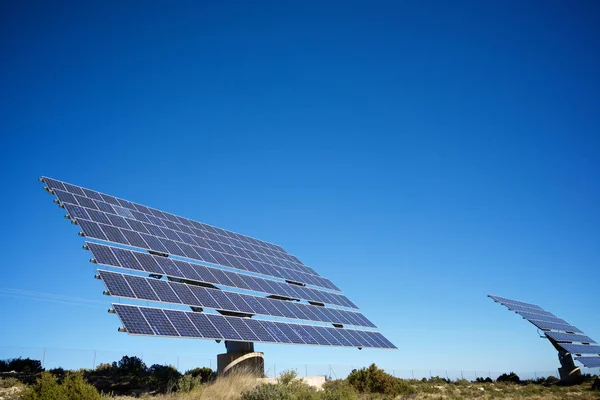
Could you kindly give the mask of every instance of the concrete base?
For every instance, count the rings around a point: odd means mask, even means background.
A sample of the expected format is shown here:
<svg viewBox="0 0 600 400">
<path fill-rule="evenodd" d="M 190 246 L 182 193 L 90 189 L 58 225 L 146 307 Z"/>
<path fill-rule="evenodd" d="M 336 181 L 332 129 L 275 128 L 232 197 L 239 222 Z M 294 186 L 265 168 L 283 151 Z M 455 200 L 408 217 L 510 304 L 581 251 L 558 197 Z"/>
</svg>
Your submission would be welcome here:
<svg viewBox="0 0 600 400">
<path fill-rule="evenodd" d="M 217 374 L 224 375 L 234 370 L 243 370 L 259 377 L 264 377 L 264 354 L 260 352 L 254 352 L 254 347 L 253 343 L 247 342 L 226 341 L 225 344 L 227 351 L 227 353 L 217 355 Z"/>
<path fill-rule="evenodd" d="M 258 377 L 264 376 L 264 354 L 261 352 L 250 352 L 230 353 L 226 353 L 217 355 L 217 375 L 225 375 L 234 370 L 243 370 L 246 372 L 252 373 Z"/>
</svg>

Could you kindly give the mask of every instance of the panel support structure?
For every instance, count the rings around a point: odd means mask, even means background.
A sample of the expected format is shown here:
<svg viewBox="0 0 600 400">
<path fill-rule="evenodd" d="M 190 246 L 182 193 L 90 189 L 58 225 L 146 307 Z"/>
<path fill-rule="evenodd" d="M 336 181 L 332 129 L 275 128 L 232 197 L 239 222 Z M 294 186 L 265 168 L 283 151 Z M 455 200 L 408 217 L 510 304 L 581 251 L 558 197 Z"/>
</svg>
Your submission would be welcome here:
<svg viewBox="0 0 600 400">
<path fill-rule="evenodd" d="M 225 341 L 227 352 L 222 354 L 217 355 L 217 373 L 220 375 L 226 375 L 232 371 L 237 370 L 243 370 L 243 371 L 260 377 L 264 377 L 264 354 L 261 352 L 254 352 L 254 343 L 250 342 Z"/>
<path fill-rule="evenodd" d="M 558 357 L 561 364 L 561 367 L 558 369 L 561 381 L 572 383 L 576 383 L 582 380 L 580 368 L 575 366 L 573 358 L 571 354 L 559 346 L 556 341 L 549 338 L 549 340 L 558 352 Z"/>
</svg>

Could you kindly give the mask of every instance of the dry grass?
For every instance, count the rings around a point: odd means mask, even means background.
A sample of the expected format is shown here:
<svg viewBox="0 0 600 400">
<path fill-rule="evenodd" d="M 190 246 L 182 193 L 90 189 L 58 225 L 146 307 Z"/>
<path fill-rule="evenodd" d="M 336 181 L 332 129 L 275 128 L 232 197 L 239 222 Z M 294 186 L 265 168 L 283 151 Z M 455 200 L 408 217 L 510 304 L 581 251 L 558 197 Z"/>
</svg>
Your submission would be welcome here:
<svg viewBox="0 0 600 400">
<path fill-rule="evenodd" d="M 600 392 L 590 390 L 591 384 L 587 383 L 580 385 L 565 387 L 555 385 L 547 387 L 540 385 L 518 385 L 506 383 L 485 383 L 451 384 L 426 383 L 410 381 L 416 391 L 416 395 L 407 395 L 406 399 L 451 400 L 465 400 L 469 399 L 488 400 L 496 399 L 509 400 L 562 400 L 566 399 L 581 400 L 600 400 Z M 174 394 L 142 397 L 142 399 L 163 400 L 228 400 L 239 399 L 242 393 L 247 391 L 258 385 L 256 378 L 243 374 L 237 374 L 222 378 L 218 378 L 215 382 L 189 393 L 178 393 Z M 358 396 L 356 400 L 365 400 L 374 398 L 367 395 Z M 110 399 L 119 400 L 135 400 L 131 397 L 118 397 Z M 388 399 L 388 397 L 382 396 L 376 398 Z"/>
<path fill-rule="evenodd" d="M 234 372 L 225 377 L 219 377 L 213 382 L 186 393 L 178 393 L 152 396 L 148 395 L 142 397 L 142 399 L 163 400 L 235 400 L 240 398 L 242 393 L 250 390 L 260 383 L 255 376 L 242 372 Z M 107 397 L 107 399 L 124 400 L 134 400 L 134 397 L 124 396 L 119 397 Z"/>
</svg>

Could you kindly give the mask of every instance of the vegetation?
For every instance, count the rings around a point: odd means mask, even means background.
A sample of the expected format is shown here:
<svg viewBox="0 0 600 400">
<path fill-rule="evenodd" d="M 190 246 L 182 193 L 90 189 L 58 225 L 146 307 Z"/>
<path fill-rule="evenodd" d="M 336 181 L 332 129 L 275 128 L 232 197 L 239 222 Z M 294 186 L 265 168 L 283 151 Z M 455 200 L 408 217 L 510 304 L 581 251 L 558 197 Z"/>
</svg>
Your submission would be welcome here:
<svg viewBox="0 0 600 400">
<path fill-rule="evenodd" d="M 27 388 L 23 393 L 21 399 L 24 400 L 101 400 L 101 396 L 96 388 L 86 382 L 80 372 L 71 372 L 67 374 L 62 384 L 58 382 L 57 377 L 48 372 L 42 372 L 40 377 L 35 384 Z"/>
<path fill-rule="evenodd" d="M 213 370 L 206 368 L 197 368 L 181 373 L 171 366 L 155 364 L 149 367 L 139 358 L 125 356 L 121 360 L 108 364 L 101 364 L 93 370 L 65 371 L 61 367 L 44 372 L 39 361 L 27 359 L 7 360 L 0 362 L 4 372 L 0 373 L 0 400 L 7 400 L 109 400 L 132 400 L 139 397 L 156 400 L 220 400 L 230 399 L 253 400 L 301 400 L 433 399 L 514 399 L 549 400 L 571 398 L 582 400 L 600 399 L 600 378 L 586 374 L 585 382 L 579 385 L 564 386 L 554 377 L 536 379 L 535 381 L 523 381 L 514 373 L 503 374 L 495 381 L 489 378 L 479 378 L 474 382 L 461 379 L 454 381 L 440 377 L 418 380 L 408 380 L 396 378 L 373 364 L 366 368 L 353 370 L 346 379 L 327 380 L 321 388 L 310 386 L 293 371 L 286 371 L 276 380 L 268 383 L 242 371 L 236 371 L 224 377 L 216 377 Z M 27 386 L 20 382 L 33 375 L 33 379 Z M 24 371 L 38 371 L 33 374 L 25 374 Z"/>
</svg>

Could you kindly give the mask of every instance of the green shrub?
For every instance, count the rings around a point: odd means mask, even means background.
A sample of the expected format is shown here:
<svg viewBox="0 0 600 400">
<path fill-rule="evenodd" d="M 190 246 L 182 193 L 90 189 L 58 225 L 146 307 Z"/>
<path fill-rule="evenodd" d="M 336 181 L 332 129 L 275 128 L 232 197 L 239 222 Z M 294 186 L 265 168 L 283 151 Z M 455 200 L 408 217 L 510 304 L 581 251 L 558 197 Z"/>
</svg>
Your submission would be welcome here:
<svg viewBox="0 0 600 400">
<path fill-rule="evenodd" d="M 66 376 L 62 385 L 61 386 L 66 394 L 68 400 L 101 400 L 101 396 L 96 389 L 96 388 L 85 381 L 81 372 L 69 372 Z"/>
<path fill-rule="evenodd" d="M 184 393 L 190 392 L 197 389 L 197 388 L 201 387 L 202 383 L 202 379 L 200 375 L 194 376 L 191 374 L 184 374 L 177 382 L 176 387 L 176 391 L 181 392 L 186 392 Z"/>
<path fill-rule="evenodd" d="M 241 394 L 241 400 L 289 400 L 293 399 L 288 392 L 288 391 L 284 386 L 277 384 L 262 384 L 247 392 Z"/>
<path fill-rule="evenodd" d="M 28 358 L 23 359 L 19 357 L 19 358 L 0 361 L 0 372 L 17 372 L 31 374 L 35 374 L 43 371 L 41 361 Z"/>
<path fill-rule="evenodd" d="M 117 362 L 113 362 L 112 367 L 115 371 L 123 374 L 127 374 L 139 376 L 144 375 L 147 371 L 147 366 L 140 358 L 136 357 L 123 356 L 121 360 Z"/>
<path fill-rule="evenodd" d="M 200 377 L 202 382 L 205 383 L 213 381 L 216 377 L 216 372 L 211 369 L 207 367 L 203 367 L 201 368 L 195 368 L 191 370 L 186 371 L 184 375 L 190 375 L 193 377 Z"/>
<path fill-rule="evenodd" d="M 101 396 L 95 388 L 84 380 L 82 373 L 78 372 L 72 372 L 67 374 L 62 385 L 59 384 L 55 376 L 48 372 L 42 372 L 40 378 L 38 378 L 35 384 L 25 390 L 23 394 L 22 400 L 101 400 Z"/>
<path fill-rule="evenodd" d="M 63 388 L 58 383 L 56 377 L 48 372 L 42 372 L 40 377 L 39 377 L 34 385 L 26 389 L 22 396 L 22 400 L 69 400 Z"/>
<path fill-rule="evenodd" d="M 600 378 L 596 377 L 592 385 L 592 390 L 595 390 L 600 391 Z"/>
<path fill-rule="evenodd" d="M 505 382 L 520 383 L 520 379 L 518 375 L 513 372 L 511 372 L 508 374 L 504 373 L 498 377 L 496 381 L 499 382 Z"/>
<path fill-rule="evenodd" d="M 150 383 L 154 390 L 158 392 L 164 393 L 172 391 L 176 388 L 177 382 L 182 375 L 177 369 L 172 366 L 168 366 L 164 365 L 154 364 L 148 370 L 150 377 Z"/>
<path fill-rule="evenodd" d="M 282 373 L 278 379 L 276 384 L 262 384 L 249 391 L 242 394 L 242 400 L 316 400 L 320 398 L 319 393 L 315 388 L 298 379 L 295 371 L 289 370 Z"/>
<path fill-rule="evenodd" d="M 399 395 L 414 394 L 414 388 L 404 380 L 396 378 L 379 368 L 374 364 L 373 364 L 367 368 L 363 368 L 359 370 L 353 370 L 347 378 L 348 383 L 354 387 L 358 391 L 362 393 L 377 393 L 395 396 Z"/>
<path fill-rule="evenodd" d="M 9 388 L 22 385 L 18 379 L 12 377 L 8 377 L 4 378 L 0 377 L 0 388 Z"/>
<path fill-rule="evenodd" d="M 326 381 L 323 385 L 323 391 L 321 397 L 325 400 L 354 400 L 359 398 L 359 394 L 355 388 L 346 380 L 332 380 Z"/>
</svg>

